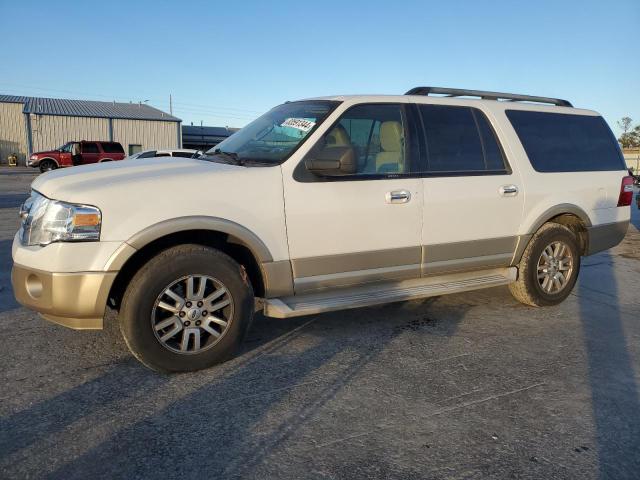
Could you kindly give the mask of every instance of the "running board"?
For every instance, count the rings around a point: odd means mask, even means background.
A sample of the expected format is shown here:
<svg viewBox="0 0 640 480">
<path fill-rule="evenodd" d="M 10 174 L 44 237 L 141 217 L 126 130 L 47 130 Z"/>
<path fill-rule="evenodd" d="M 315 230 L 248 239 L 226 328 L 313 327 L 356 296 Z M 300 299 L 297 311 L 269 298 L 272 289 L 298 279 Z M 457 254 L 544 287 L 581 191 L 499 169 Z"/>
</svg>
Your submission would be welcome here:
<svg viewBox="0 0 640 480">
<path fill-rule="evenodd" d="M 361 286 L 280 298 L 264 299 L 264 315 L 277 318 L 284 318 L 315 314 L 336 310 L 355 308 L 461 292 L 509 284 L 517 279 L 517 268 L 509 267 L 466 273 L 460 273 L 393 282 L 382 284 L 373 284 Z"/>
</svg>

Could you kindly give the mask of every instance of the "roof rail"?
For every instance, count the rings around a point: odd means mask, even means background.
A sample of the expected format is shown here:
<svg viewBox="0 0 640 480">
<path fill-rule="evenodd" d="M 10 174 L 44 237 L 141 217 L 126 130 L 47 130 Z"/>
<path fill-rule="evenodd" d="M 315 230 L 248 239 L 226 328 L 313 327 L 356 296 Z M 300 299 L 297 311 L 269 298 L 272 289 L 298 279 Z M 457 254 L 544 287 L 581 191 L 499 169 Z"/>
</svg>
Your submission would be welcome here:
<svg viewBox="0 0 640 480">
<path fill-rule="evenodd" d="M 452 97 L 467 96 L 478 97 L 489 100 L 496 100 L 519 101 L 541 103 L 550 104 L 558 106 L 574 107 L 569 101 L 555 98 L 534 96 L 496 92 L 438 87 L 415 87 L 405 93 L 405 95 L 421 95 L 440 94 Z"/>
</svg>

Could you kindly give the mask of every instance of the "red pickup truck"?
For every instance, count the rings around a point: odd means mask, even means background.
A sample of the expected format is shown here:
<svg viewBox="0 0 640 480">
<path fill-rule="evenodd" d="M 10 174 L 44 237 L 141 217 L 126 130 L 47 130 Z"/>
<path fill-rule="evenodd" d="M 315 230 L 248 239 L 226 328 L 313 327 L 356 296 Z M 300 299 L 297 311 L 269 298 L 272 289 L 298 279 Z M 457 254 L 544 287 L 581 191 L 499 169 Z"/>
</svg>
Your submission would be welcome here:
<svg viewBox="0 0 640 480">
<path fill-rule="evenodd" d="M 33 153 L 26 164 L 34 168 L 39 168 L 41 172 L 44 172 L 58 168 L 110 161 L 117 161 L 125 158 L 124 150 L 121 144 L 117 142 L 91 141 L 82 141 L 78 142 L 69 142 L 58 148 L 53 150 Z"/>
</svg>

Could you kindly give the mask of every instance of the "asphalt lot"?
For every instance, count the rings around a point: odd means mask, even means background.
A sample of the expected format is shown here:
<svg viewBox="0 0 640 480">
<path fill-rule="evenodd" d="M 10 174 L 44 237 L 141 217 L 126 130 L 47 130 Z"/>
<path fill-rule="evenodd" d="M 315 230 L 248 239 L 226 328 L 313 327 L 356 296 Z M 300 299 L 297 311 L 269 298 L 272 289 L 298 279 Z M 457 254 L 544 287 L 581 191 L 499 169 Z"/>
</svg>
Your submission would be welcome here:
<svg viewBox="0 0 640 480">
<path fill-rule="evenodd" d="M 640 466 L 640 214 L 633 205 L 633 224 L 623 244 L 612 250 L 584 260 L 579 286 L 565 303 L 555 308 L 537 309 L 518 305 L 504 287 L 431 299 L 288 320 L 258 317 L 239 357 L 219 367 L 194 374 L 166 376 L 149 371 L 128 355 L 112 314 L 103 332 L 77 332 L 53 325 L 14 303 L 10 282 L 10 245 L 17 226 L 17 211 L 34 173 L 0 168 L 0 418 L 0 478 L 339 478 L 457 479 L 480 478 L 639 478 Z"/>
</svg>

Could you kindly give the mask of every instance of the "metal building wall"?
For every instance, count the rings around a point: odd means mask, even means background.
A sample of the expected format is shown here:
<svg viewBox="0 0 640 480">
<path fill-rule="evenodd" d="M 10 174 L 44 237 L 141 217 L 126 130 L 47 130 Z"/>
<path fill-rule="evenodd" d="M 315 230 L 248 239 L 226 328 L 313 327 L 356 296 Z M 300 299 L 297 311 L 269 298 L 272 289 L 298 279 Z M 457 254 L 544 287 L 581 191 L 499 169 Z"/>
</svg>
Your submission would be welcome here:
<svg viewBox="0 0 640 480">
<path fill-rule="evenodd" d="M 181 137 L 179 128 L 180 124 L 175 122 L 113 119 L 113 141 L 120 142 L 128 155 L 130 145 L 141 145 L 142 150 L 166 148 L 180 148 Z"/>
<path fill-rule="evenodd" d="M 25 122 L 22 103 L 0 103 L 0 164 L 7 164 L 7 158 L 9 154 L 16 153 L 18 157 L 18 161 L 20 165 L 25 165 L 27 153 L 26 134 Z"/>
<path fill-rule="evenodd" d="M 109 120 L 104 118 L 46 115 L 30 114 L 33 146 L 34 152 L 52 149 L 62 145 L 68 141 L 94 140 L 109 141 Z"/>
</svg>

